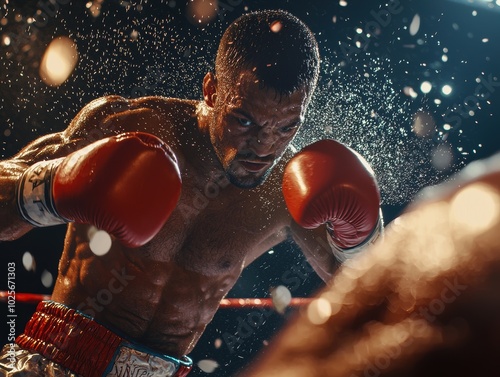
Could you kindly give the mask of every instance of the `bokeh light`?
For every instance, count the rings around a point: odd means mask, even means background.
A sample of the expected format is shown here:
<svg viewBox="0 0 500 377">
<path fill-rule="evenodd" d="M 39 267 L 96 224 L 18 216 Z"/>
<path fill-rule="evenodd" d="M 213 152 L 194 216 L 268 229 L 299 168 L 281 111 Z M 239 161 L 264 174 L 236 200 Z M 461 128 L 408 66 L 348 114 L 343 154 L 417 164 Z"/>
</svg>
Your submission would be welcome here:
<svg viewBox="0 0 500 377">
<path fill-rule="evenodd" d="M 423 111 L 419 111 L 415 113 L 414 118 L 412 129 L 415 134 L 420 137 L 432 137 L 436 130 L 436 126 L 435 121 L 433 117 L 430 113 Z"/>
<path fill-rule="evenodd" d="M 418 32 L 420 28 L 420 18 L 419 14 L 415 14 L 415 15 L 413 18 L 409 28 L 409 32 L 411 36 L 415 36 Z"/>
<path fill-rule="evenodd" d="M 219 365 L 215 360 L 208 359 L 204 359 L 197 362 L 197 366 L 205 373 L 210 373 L 208 374 L 215 372 Z"/>
<path fill-rule="evenodd" d="M 449 85 L 448 84 L 444 85 L 441 89 L 442 93 L 445 95 L 450 95 L 452 92 L 452 87 Z"/>
<path fill-rule="evenodd" d="M 64 37 L 58 37 L 51 42 L 44 53 L 40 66 L 40 77 L 48 86 L 59 86 L 65 82 L 73 71 L 78 61 L 78 54 L 75 43 L 70 38 Z"/>
<path fill-rule="evenodd" d="M 30 252 L 27 251 L 23 253 L 22 259 L 22 263 L 24 267 L 27 271 L 33 271 L 36 269 L 36 265 L 35 260 L 33 256 Z"/>
<path fill-rule="evenodd" d="M 218 8 L 218 0 L 190 0 L 187 7 L 186 12 L 187 19 L 190 20 L 193 24 L 201 26 L 206 25 L 216 17 Z"/>
<path fill-rule="evenodd" d="M 102 230 L 97 230 L 90 236 L 89 246 L 91 250 L 95 255 L 100 256 L 107 254 L 111 248 L 112 244 L 112 240 L 110 235 L 106 231 Z"/>
<path fill-rule="evenodd" d="M 271 295 L 273 304 L 276 311 L 283 314 L 285 310 L 290 303 L 292 296 L 290 290 L 285 286 L 281 285 L 276 287 L 271 290 Z"/>
<path fill-rule="evenodd" d="M 41 282 L 44 287 L 49 288 L 53 285 L 54 279 L 52 273 L 46 270 L 45 269 L 42 273 L 41 278 Z"/>
<path fill-rule="evenodd" d="M 420 86 L 420 90 L 425 94 L 429 93 L 432 89 L 432 84 L 428 81 L 423 81 Z"/>
<path fill-rule="evenodd" d="M 476 235 L 487 230 L 498 222 L 500 217 L 500 192 L 494 187 L 484 184 L 472 184 L 458 192 L 451 202 L 450 215 L 451 222 L 460 228 L 462 233 L 470 235 Z"/>
<path fill-rule="evenodd" d="M 325 323 L 329 319 L 332 314 L 331 304 L 327 299 L 323 298 L 319 298 L 312 301 L 309 305 L 307 309 L 307 315 L 310 322 L 314 324 L 319 325 Z"/>
</svg>

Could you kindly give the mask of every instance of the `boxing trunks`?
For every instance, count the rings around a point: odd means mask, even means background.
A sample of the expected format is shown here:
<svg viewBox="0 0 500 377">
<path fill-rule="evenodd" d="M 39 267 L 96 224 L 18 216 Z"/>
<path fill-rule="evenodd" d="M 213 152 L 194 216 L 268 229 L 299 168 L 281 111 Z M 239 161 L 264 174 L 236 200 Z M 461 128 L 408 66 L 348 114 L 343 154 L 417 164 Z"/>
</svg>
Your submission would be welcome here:
<svg viewBox="0 0 500 377">
<path fill-rule="evenodd" d="M 0 375 L 7 376 L 48 376 L 119 377 L 185 377 L 192 368 L 192 361 L 185 355 L 182 360 L 155 352 L 118 335 L 86 316 L 61 304 L 50 301 L 42 301 L 38 306 L 36 311 L 26 326 L 24 333 L 17 337 L 14 350 L 15 356 L 15 363 L 7 358 L 7 352 L 12 356 L 13 350 L 7 344 L 0 357 Z"/>
</svg>

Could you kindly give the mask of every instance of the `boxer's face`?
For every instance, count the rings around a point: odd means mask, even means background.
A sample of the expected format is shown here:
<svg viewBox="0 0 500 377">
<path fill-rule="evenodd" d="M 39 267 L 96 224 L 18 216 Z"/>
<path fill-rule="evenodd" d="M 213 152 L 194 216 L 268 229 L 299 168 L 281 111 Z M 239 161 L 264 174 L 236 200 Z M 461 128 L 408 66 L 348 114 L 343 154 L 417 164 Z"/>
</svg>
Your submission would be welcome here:
<svg viewBox="0 0 500 377">
<path fill-rule="evenodd" d="M 272 168 L 279 160 L 298 130 L 304 118 L 308 99 L 305 89 L 296 92 L 289 96 L 279 96 L 274 90 L 261 88 L 254 75 L 249 72 L 243 72 L 235 83 L 224 85 L 220 83 L 207 104 L 213 108 L 213 115 L 209 127 L 210 138 L 214 149 L 231 183 L 242 188 L 250 188 L 255 187 L 262 183 L 270 173 Z"/>
</svg>

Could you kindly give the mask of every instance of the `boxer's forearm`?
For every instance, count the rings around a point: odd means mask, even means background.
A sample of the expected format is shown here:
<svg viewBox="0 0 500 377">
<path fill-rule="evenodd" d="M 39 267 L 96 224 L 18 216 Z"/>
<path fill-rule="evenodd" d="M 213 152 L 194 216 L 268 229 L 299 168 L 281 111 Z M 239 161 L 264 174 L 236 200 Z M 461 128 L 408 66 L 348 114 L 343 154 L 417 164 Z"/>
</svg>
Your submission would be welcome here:
<svg viewBox="0 0 500 377">
<path fill-rule="evenodd" d="M 5 241 L 14 240 L 21 237 L 34 227 L 24 219 L 19 210 L 17 194 L 17 189 L 19 181 L 26 170 L 38 161 L 53 159 L 63 155 L 65 150 L 62 135 L 59 133 L 54 133 L 42 137 L 34 141 L 21 150 L 18 154 L 8 160 L 0 161 L 0 240 Z"/>
<path fill-rule="evenodd" d="M 309 263 L 316 273 L 325 283 L 329 281 L 340 265 L 340 263 L 334 256 L 327 240 L 325 227 L 321 226 L 315 229 L 304 229 L 295 223 L 290 226 L 292 237 L 299 247 Z"/>
<path fill-rule="evenodd" d="M 28 166 L 26 164 L 18 163 L 11 161 L 0 162 L 0 240 L 3 241 L 15 240 L 25 234 L 34 227 L 25 221 L 20 214 L 17 204 L 16 191 L 16 186 L 19 178 Z"/>
</svg>

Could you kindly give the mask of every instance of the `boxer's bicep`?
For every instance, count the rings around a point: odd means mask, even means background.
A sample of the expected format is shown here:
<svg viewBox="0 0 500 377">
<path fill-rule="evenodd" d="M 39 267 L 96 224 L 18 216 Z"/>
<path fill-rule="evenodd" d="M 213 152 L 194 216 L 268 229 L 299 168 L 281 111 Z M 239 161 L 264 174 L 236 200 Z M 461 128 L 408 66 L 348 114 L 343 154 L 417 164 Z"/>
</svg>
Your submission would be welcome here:
<svg viewBox="0 0 500 377">
<path fill-rule="evenodd" d="M 293 222 L 290 227 L 292 238 L 299 247 L 311 266 L 322 280 L 326 282 L 329 281 L 333 274 L 339 266 L 340 264 L 334 256 L 326 238 L 326 232 L 323 226 L 315 229 L 304 229 L 294 222 Z"/>
</svg>

